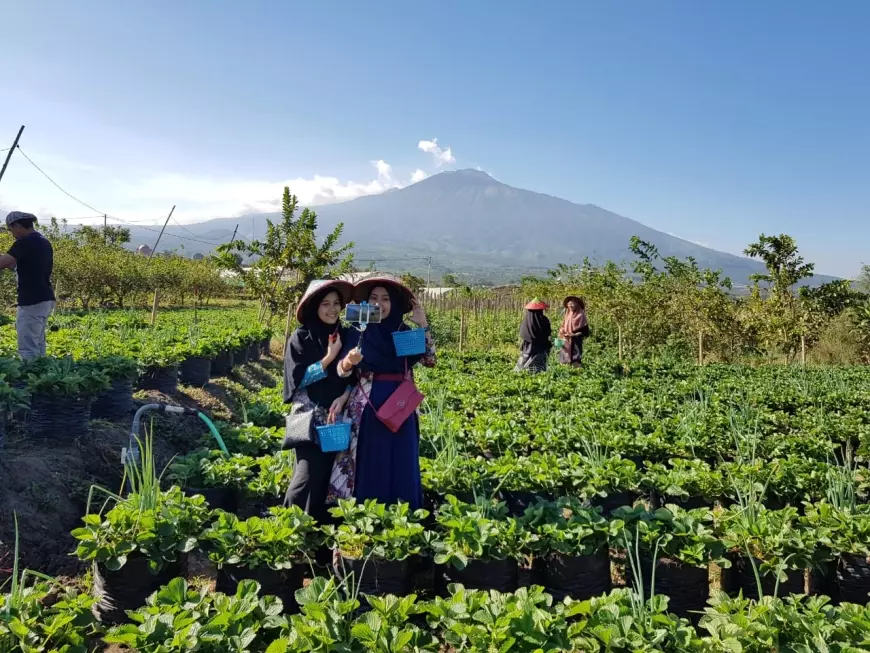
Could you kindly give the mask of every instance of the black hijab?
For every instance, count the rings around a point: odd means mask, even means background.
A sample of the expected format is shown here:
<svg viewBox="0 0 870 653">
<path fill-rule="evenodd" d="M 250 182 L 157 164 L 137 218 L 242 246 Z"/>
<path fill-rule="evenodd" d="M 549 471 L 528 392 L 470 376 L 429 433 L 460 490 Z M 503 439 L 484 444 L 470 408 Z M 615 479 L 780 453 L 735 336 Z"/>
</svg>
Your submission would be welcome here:
<svg viewBox="0 0 870 653">
<path fill-rule="evenodd" d="M 385 284 L 381 287 L 386 289 L 390 297 L 391 303 L 391 310 L 387 318 L 377 324 L 369 324 L 362 336 L 362 349 L 363 359 L 359 366 L 359 370 L 380 374 L 404 374 L 406 367 L 410 368 L 421 359 L 421 355 L 405 357 L 399 357 L 396 352 L 392 336 L 393 332 L 409 330 L 403 319 L 402 309 L 405 300 L 397 289 L 391 284 Z M 360 340 L 360 332 L 355 329 L 350 329 L 343 354 L 356 346 Z"/>
<path fill-rule="evenodd" d="M 531 345 L 530 352 L 532 355 L 542 353 L 549 352 L 551 347 L 550 338 L 552 333 L 550 321 L 545 315 L 543 310 L 526 310 L 520 329 L 520 333 L 522 341 Z"/>
<path fill-rule="evenodd" d="M 338 332 L 344 344 L 348 331 L 342 328 L 340 322 L 330 326 L 319 319 L 317 312 L 319 307 L 326 295 L 336 290 L 328 287 L 312 296 L 304 310 L 302 317 L 302 324 L 291 336 L 284 361 L 284 403 L 290 403 L 309 366 L 323 359 L 326 354 L 330 335 Z M 341 357 L 337 357 L 324 371 L 328 374 L 325 378 L 306 387 L 309 398 L 319 406 L 328 410 L 333 401 L 343 393 L 347 386 L 347 379 L 342 379 L 338 376 L 336 368 Z"/>
</svg>

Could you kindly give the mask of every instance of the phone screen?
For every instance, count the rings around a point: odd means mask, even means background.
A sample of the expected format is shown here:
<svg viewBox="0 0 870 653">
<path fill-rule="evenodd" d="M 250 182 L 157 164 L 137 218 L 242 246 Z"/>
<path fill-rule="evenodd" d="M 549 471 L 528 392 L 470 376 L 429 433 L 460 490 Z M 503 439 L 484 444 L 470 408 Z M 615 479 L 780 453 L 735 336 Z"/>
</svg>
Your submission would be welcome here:
<svg viewBox="0 0 870 653">
<path fill-rule="evenodd" d="M 352 323 L 381 323 L 381 308 L 377 305 L 362 305 L 353 303 L 347 305 L 345 311 L 345 320 Z"/>
</svg>

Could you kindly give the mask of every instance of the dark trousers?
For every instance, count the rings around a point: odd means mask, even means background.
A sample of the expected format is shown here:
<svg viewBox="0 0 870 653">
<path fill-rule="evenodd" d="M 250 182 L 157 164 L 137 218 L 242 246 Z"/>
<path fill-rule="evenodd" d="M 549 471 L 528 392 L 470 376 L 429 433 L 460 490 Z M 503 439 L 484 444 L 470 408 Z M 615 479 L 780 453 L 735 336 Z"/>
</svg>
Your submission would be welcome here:
<svg viewBox="0 0 870 653">
<path fill-rule="evenodd" d="M 296 466 L 285 497 L 285 506 L 298 506 L 321 523 L 327 523 L 329 515 L 325 503 L 335 456 L 335 452 L 323 453 L 316 444 L 305 444 L 296 448 Z"/>
</svg>

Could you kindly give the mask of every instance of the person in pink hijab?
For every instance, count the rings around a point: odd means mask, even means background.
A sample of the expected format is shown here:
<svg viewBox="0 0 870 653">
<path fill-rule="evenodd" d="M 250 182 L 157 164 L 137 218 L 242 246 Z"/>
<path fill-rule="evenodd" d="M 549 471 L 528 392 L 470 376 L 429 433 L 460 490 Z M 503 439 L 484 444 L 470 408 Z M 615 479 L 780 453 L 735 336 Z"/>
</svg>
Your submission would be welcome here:
<svg viewBox="0 0 870 653">
<path fill-rule="evenodd" d="M 559 336 L 564 342 L 559 354 L 560 363 L 578 367 L 582 366 L 583 346 L 583 339 L 589 336 L 590 332 L 584 299 L 576 296 L 569 296 L 564 300 L 563 305 L 566 311 L 562 325 L 559 331 Z"/>
</svg>

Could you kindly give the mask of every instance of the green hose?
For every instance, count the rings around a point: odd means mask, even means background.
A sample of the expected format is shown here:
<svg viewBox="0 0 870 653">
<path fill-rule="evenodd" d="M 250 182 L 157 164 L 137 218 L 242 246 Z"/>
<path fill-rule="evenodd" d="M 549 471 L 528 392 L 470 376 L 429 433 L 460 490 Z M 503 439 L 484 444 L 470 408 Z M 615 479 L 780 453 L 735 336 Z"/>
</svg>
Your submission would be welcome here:
<svg viewBox="0 0 870 653">
<path fill-rule="evenodd" d="M 221 451 L 225 454 L 229 453 L 226 446 L 213 422 L 202 412 L 197 412 L 198 416 L 207 426 L 216 440 Z"/>
</svg>

